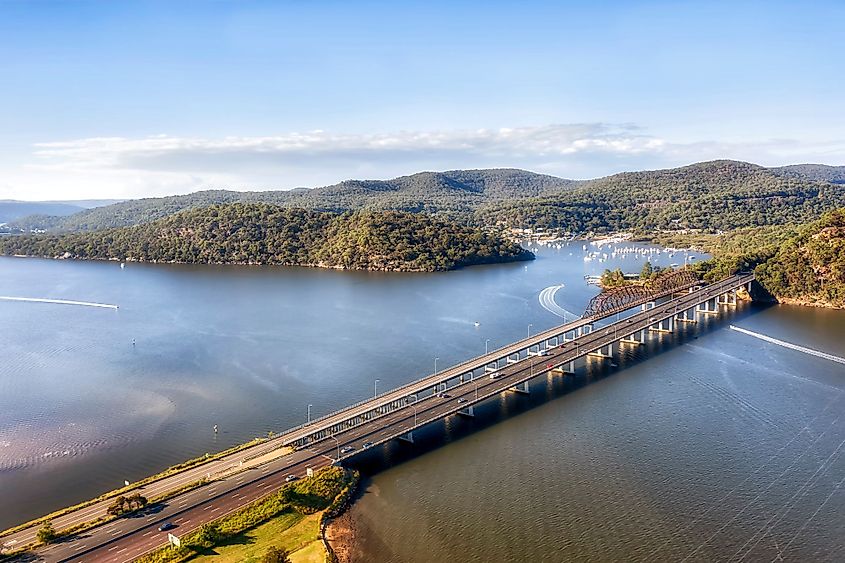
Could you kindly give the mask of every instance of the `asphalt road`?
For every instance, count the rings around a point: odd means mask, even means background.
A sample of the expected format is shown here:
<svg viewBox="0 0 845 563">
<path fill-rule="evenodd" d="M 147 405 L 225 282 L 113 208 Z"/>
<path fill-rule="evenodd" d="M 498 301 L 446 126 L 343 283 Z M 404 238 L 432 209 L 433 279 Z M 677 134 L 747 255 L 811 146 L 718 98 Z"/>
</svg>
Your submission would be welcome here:
<svg viewBox="0 0 845 563">
<path fill-rule="evenodd" d="M 177 489 L 187 484 L 195 482 L 205 477 L 210 473 L 213 475 L 238 465 L 242 459 L 256 457 L 282 447 L 283 438 L 279 437 L 272 440 L 238 451 L 219 459 L 183 471 L 133 490 L 130 492 L 138 492 L 147 498 L 152 498 Z M 112 504 L 113 499 L 101 501 L 59 517 L 52 519 L 53 527 L 58 530 L 66 529 L 81 523 L 89 522 L 105 515 L 108 507 Z M 0 545 L 11 549 L 17 546 L 24 545 L 34 542 L 40 525 L 36 525 L 12 534 L 0 537 Z"/>
<path fill-rule="evenodd" d="M 741 278 L 733 277 L 694 293 L 688 294 L 600 329 L 557 347 L 547 356 L 539 357 L 533 356 L 501 368 L 497 379 L 486 376 L 455 386 L 447 391 L 448 397 L 432 396 L 350 429 L 255 469 L 212 483 L 169 500 L 156 512 L 119 520 L 40 551 L 44 561 L 130 561 L 157 547 L 167 543 L 167 532 L 159 532 L 156 527 L 169 520 L 178 526 L 172 533 L 182 535 L 277 490 L 283 485 L 288 473 L 303 477 L 308 467 L 316 469 L 329 464 L 335 459 L 346 459 L 361 452 L 365 442 L 380 444 L 506 391 L 557 366 L 565 364 L 636 331 L 649 328 L 658 322 L 740 285 Z M 345 446 L 353 448 L 350 452 L 338 455 Z"/>
</svg>

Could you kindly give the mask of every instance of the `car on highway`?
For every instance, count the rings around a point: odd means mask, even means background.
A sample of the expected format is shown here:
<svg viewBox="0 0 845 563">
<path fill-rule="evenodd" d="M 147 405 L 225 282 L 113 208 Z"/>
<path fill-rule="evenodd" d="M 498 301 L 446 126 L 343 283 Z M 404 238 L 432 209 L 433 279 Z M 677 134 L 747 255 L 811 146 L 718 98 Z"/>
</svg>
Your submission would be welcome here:
<svg viewBox="0 0 845 563">
<path fill-rule="evenodd" d="M 352 446 L 346 446 L 340 449 L 340 453 L 343 454 L 348 453 L 354 451 L 355 448 Z"/>
<path fill-rule="evenodd" d="M 447 399 L 452 397 L 450 394 L 446 393 L 441 393 L 439 396 L 442 398 Z"/>
<path fill-rule="evenodd" d="M 167 521 L 169 522 L 165 522 L 158 527 L 158 531 L 167 531 L 172 529 L 176 527 L 174 523 Z"/>
<path fill-rule="evenodd" d="M 543 350 L 539 350 L 538 355 L 541 356 L 547 356 L 551 353 L 549 349 L 541 349 Z"/>
<path fill-rule="evenodd" d="M 374 444 L 373 442 L 369 441 L 365 442 L 364 442 L 362 446 L 363 449 L 367 449 L 373 446 Z"/>
<path fill-rule="evenodd" d="M 456 401 L 460 404 L 465 403 L 468 401 L 466 398 L 461 398 Z"/>
<path fill-rule="evenodd" d="M 295 475 L 291 474 L 292 475 L 288 475 L 285 479 L 286 482 L 291 482 L 296 480 L 299 478 Z"/>
<path fill-rule="evenodd" d="M 498 379 L 500 376 L 501 378 L 501 373 L 497 371 L 490 373 L 489 376 L 490 379 Z"/>
</svg>

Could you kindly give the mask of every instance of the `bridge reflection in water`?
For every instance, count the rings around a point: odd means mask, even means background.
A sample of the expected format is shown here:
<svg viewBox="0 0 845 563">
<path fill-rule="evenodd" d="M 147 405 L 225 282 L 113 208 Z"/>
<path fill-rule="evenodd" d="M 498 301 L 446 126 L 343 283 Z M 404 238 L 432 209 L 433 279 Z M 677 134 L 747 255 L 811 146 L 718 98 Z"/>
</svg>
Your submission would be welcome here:
<svg viewBox="0 0 845 563">
<path fill-rule="evenodd" d="M 749 290 L 754 274 L 738 274 L 709 285 L 686 277 L 678 277 L 677 284 L 624 301 L 605 301 L 609 306 L 601 307 L 592 302 L 588 312 L 590 316 L 554 328 L 385 393 L 286 432 L 282 439 L 284 443 L 300 448 L 307 448 L 329 439 L 337 445 L 334 461 L 345 460 L 370 447 L 398 439 L 413 441 L 415 430 L 454 415 L 474 417 L 476 405 L 510 392 L 528 394 L 539 379 L 544 378 L 543 386 L 548 387 L 550 378 L 564 378 L 575 373 L 578 367 L 593 362 L 613 363 L 623 357 L 622 347 L 642 347 L 655 334 L 676 332 L 679 323 L 696 323 L 705 318 L 718 315 L 723 308 L 736 306 L 738 290 Z M 622 312 L 630 316 L 620 319 Z M 619 319 L 610 323 L 611 316 Z"/>
</svg>

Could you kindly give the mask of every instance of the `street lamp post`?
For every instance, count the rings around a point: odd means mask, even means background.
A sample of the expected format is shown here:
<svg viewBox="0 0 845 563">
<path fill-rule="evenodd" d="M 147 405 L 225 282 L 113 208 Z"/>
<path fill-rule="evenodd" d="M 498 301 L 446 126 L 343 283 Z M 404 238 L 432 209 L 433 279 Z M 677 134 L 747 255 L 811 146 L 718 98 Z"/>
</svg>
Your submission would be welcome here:
<svg viewBox="0 0 845 563">
<path fill-rule="evenodd" d="M 308 404 L 307 407 L 307 422 L 310 423 L 311 417 L 311 409 L 313 405 L 312 404 Z"/>
<path fill-rule="evenodd" d="M 375 379 L 374 384 L 374 398 L 376 398 L 378 394 L 377 390 L 377 386 L 380 380 L 381 379 Z"/>
<path fill-rule="evenodd" d="M 490 340 L 489 338 L 485 340 L 485 355 L 489 353 L 488 347 L 489 345 Z"/>
<path fill-rule="evenodd" d="M 340 456 L 339 440 L 333 435 L 330 435 L 330 438 L 334 440 L 335 440 L 337 447 L 337 458 L 335 459 L 339 460 Z"/>
<path fill-rule="evenodd" d="M 437 362 L 439 359 L 439 357 L 435 357 L 434 360 L 434 374 L 436 377 L 437 373 Z"/>
<path fill-rule="evenodd" d="M 532 324 L 528 324 L 528 338 L 530 338 L 531 330 L 532 326 L 533 326 Z"/>
<path fill-rule="evenodd" d="M 414 427 L 416 427 L 417 423 L 417 409 L 414 403 L 410 405 L 412 407 L 414 414 Z"/>
</svg>

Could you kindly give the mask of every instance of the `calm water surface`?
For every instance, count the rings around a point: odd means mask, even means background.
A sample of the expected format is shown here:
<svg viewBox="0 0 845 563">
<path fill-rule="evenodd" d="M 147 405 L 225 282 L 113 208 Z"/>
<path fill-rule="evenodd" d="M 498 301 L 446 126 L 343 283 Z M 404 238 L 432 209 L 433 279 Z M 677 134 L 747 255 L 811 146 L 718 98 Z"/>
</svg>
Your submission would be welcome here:
<svg viewBox="0 0 845 563">
<path fill-rule="evenodd" d="M 583 261 L 582 242 L 542 251 L 536 261 L 433 274 L 348 273 L 312 269 L 137 265 L 0 258 L 0 295 L 72 299 L 120 305 L 120 310 L 0 301 L 0 528 L 80 500 L 183 460 L 304 422 L 308 403 L 315 417 L 371 395 L 376 378 L 382 391 L 433 371 L 436 356 L 439 369 L 495 347 L 562 322 L 537 300 L 544 287 L 565 284 L 556 294 L 557 306 L 579 313 L 596 290 L 582 278 L 612 265 L 636 272 L 645 260 L 634 255 L 609 256 L 607 262 Z M 775 307 L 739 310 L 731 321 L 701 323 L 686 333 L 654 340 L 654 351 L 630 350 L 615 369 L 593 362 L 574 378 L 539 380 L 530 397 L 508 396 L 486 406 L 476 421 L 450 420 L 413 447 L 398 443 L 375 453 L 368 463 L 394 465 L 376 476 L 353 512 L 361 528 L 361 561 L 467 561 L 692 560 L 776 558 L 778 551 L 806 559 L 842 559 L 844 462 L 839 455 L 845 439 L 843 366 L 728 331 L 729 323 L 844 356 L 845 315 L 837 312 Z M 683 255 L 662 254 L 653 263 L 683 262 Z M 450 443 L 415 457 L 443 437 Z"/>
</svg>

